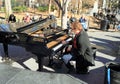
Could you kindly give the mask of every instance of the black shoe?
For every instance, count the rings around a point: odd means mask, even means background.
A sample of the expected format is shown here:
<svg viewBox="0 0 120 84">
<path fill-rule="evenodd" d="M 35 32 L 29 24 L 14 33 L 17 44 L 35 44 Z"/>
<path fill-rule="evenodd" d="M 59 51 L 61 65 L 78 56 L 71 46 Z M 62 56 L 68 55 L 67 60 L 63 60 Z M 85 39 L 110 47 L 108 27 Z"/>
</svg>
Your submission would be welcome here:
<svg viewBox="0 0 120 84">
<path fill-rule="evenodd" d="M 67 72 L 68 74 L 71 73 L 71 70 L 68 70 Z"/>
<path fill-rule="evenodd" d="M 73 67 L 71 70 L 70 68 L 67 72 L 68 74 L 73 73 L 75 73 L 75 69 Z"/>
<path fill-rule="evenodd" d="M 42 70 L 40 69 L 35 70 L 39 72 Z"/>
<path fill-rule="evenodd" d="M 89 74 L 89 69 L 87 67 L 87 69 L 76 71 L 77 74 Z"/>
<path fill-rule="evenodd" d="M 88 70 L 87 72 L 85 71 L 80 71 L 75 73 L 80 74 L 89 74 Z"/>
</svg>

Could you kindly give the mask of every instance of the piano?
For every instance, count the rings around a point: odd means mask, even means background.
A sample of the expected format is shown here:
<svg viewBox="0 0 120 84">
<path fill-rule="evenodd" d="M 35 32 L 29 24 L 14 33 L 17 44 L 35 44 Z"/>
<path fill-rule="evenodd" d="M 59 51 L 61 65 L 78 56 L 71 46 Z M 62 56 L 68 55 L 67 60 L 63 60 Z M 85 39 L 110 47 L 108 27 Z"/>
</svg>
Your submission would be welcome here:
<svg viewBox="0 0 120 84">
<path fill-rule="evenodd" d="M 28 51 L 36 55 L 38 59 L 38 71 L 41 71 L 43 66 L 42 64 L 43 58 L 48 56 L 49 58 L 49 65 L 51 65 L 53 61 L 53 56 L 58 53 L 56 52 L 63 51 L 61 50 L 65 47 L 64 46 L 61 42 L 63 40 L 69 41 L 73 39 L 65 32 L 68 30 L 62 30 L 62 28 L 51 28 L 50 25 L 56 22 L 56 19 L 52 19 L 47 17 L 48 18 L 45 18 L 39 21 L 37 21 L 33 23 L 26 25 L 22 27 L 16 28 L 4 28 L 0 26 L 0 43 L 4 44 L 3 45 L 5 56 L 3 56 L 3 58 L 7 59 L 11 58 L 9 56 L 8 49 L 8 45 L 12 45 L 21 46 L 23 47 Z"/>
</svg>

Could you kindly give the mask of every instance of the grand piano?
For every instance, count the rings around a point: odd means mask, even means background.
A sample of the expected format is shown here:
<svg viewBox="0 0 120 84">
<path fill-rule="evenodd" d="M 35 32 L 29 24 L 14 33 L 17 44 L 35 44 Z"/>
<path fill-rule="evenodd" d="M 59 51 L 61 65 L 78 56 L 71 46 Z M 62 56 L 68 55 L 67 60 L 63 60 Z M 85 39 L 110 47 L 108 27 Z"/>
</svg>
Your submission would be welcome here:
<svg viewBox="0 0 120 84">
<path fill-rule="evenodd" d="M 35 22 L 21 27 L 15 28 L 4 28 L 0 27 L 0 43 L 4 44 L 3 45 L 5 56 L 2 57 L 6 59 L 7 59 L 11 58 L 9 56 L 8 49 L 8 45 L 12 45 L 21 46 L 23 47 L 28 51 L 36 55 L 38 59 L 38 71 L 41 71 L 42 69 L 43 64 L 42 66 L 42 64 L 43 58 L 48 56 L 49 58 L 49 65 L 51 65 L 53 61 L 53 56 L 63 49 L 65 46 L 61 44 L 62 39 L 63 40 L 65 40 L 69 41 L 73 39 L 69 36 L 67 34 L 66 30 L 62 30 L 61 28 L 56 28 L 49 26 L 51 25 L 55 23 L 56 23 L 56 19 L 52 19 L 48 17 L 46 18 Z"/>
</svg>

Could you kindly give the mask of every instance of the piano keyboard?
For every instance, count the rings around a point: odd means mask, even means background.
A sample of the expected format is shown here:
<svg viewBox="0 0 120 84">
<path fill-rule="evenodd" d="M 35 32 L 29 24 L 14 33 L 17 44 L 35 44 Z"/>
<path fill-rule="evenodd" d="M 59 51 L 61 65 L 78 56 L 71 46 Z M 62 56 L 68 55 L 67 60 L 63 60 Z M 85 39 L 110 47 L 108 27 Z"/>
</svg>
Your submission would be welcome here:
<svg viewBox="0 0 120 84">
<path fill-rule="evenodd" d="M 53 48 L 51 49 L 54 51 L 56 51 L 62 47 L 64 45 L 61 43 L 59 44 Z M 69 41 L 68 42 L 72 40 L 72 38 L 69 38 L 65 41 Z"/>
</svg>

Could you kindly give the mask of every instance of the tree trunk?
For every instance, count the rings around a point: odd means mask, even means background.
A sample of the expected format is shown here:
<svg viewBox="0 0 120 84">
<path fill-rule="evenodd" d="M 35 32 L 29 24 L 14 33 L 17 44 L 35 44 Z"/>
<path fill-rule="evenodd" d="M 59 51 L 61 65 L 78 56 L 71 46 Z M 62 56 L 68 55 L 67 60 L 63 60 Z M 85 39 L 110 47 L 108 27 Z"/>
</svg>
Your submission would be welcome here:
<svg viewBox="0 0 120 84">
<path fill-rule="evenodd" d="M 49 11 L 48 11 L 50 15 L 51 9 L 51 0 L 49 0 Z"/>
<path fill-rule="evenodd" d="M 67 11 L 68 3 L 72 0 L 61 0 L 57 1 L 59 0 L 54 0 L 57 4 L 59 8 L 61 11 L 61 25 L 62 29 L 67 29 Z M 60 15 L 60 10 L 59 13 Z"/>
<path fill-rule="evenodd" d="M 11 4 L 11 0 L 5 0 L 5 15 L 6 13 L 5 17 L 8 18 L 10 14 L 12 14 Z"/>
<path fill-rule="evenodd" d="M 60 19 L 62 15 L 62 11 L 60 7 L 59 8 L 58 12 L 58 16 Z M 62 7 L 62 2 L 63 4 L 62 0 L 60 0 L 60 4 Z"/>
<path fill-rule="evenodd" d="M 62 14 L 61 16 L 62 11 L 59 7 L 58 12 L 58 18 L 61 18 Z"/>
<path fill-rule="evenodd" d="M 63 0 L 62 7 L 63 7 L 62 10 L 62 14 L 61 25 L 63 29 L 67 29 L 67 12 L 68 14 L 67 10 L 68 4 L 70 1 L 71 0 Z"/>
<path fill-rule="evenodd" d="M 78 3 L 78 10 L 77 14 L 80 14 L 82 10 L 82 0 L 79 0 Z"/>
</svg>

